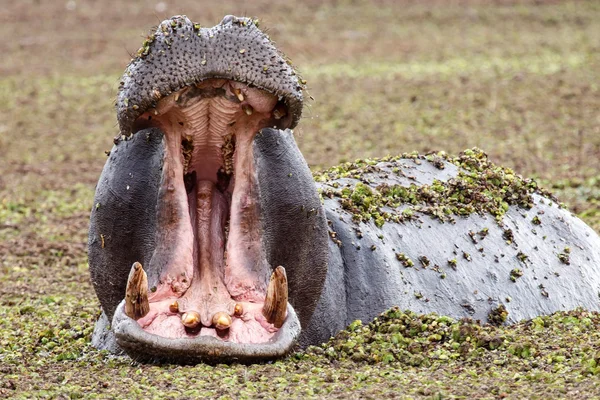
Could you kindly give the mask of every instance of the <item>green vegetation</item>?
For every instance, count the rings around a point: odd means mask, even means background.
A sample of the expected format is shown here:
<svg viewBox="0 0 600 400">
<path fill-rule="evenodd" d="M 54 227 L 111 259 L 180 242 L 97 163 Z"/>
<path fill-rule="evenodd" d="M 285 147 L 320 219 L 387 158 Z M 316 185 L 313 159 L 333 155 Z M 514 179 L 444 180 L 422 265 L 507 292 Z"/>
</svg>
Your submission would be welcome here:
<svg viewBox="0 0 600 400">
<path fill-rule="evenodd" d="M 393 1 L 256 1 L 242 7 L 223 1 L 200 7 L 197 1 L 183 0 L 163 11 L 154 10 L 154 2 L 109 0 L 101 2 L 17 2 L 5 7 L 0 32 L 4 36 L 0 81 L 0 398 L 237 398 L 272 397 L 385 398 L 590 398 L 598 395 L 600 316 L 582 310 L 539 318 L 508 327 L 479 326 L 468 321 L 390 310 L 371 324 L 355 323 L 327 344 L 271 364 L 198 366 L 144 365 L 96 351 L 88 342 L 100 309 L 90 282 L 86 262 L 87 229 L 95 184 L 118 129 L 113 105 L 120 75 L 145 38 L 151 26 L 174 14 L 185 13 L 204 26 L 216 24 L 226 13 L 258 16 L 280 48 L 291 57 L 308 83 L 307 105 L 295 137 L 314 171 L 347 161 L 413 152 L 432 155 L 428 161 L 441 166 L 440 149 L 451 155 L 475 147 L 485 150 L 504 180 L 517 185 L 515 204 L 526 203 L 533 188 L 515 174 L 535 178 L 592 227 L 600 232 L 600 119 L 600 3 L 593 0 L 555 2 L 470 0 L 459 4 Z M 388 223 L 385 214 L 377 210 L 380 191 L 362 185 L 346 198 L 360 215 Z M 456 191 L 462 204 L 449 214 L 479 211 Z M 495 191 L 492 211 L 501 216 L 506 199 Z M 499 325 L 504 315 L 499 307 L 488 319 Z M 448 262 L 454 269 L 469 261 L 463 255 Z M 483 182 L 471 171 L 462 177 L 477 185 Z M 568 264 L 570 252 L 566 248 L 554 256 Z M 402 262 L 427 266 L 427 257 Z M 488 231 L 472 232 L 473 240 L 484 239 Z M 542 214 L 531 224 L 546 223 Z M 410 208 L 398 217 L 411 218 Z"/>
<path fill-rule="evenodd" d="M 452 216 L 465 216 L 475 213 L 491 213 L 499 223 L 511 204 L 530 209 L 533 205 L 533 193 L 538 193 L 553 198 L 551 194 L 539 188 L 535 181 L 524 179 L 516 174 L 510 168 L 498 167 L 489 161 L 487 155 L 478 148 L 463 151 L 458 157 L 452 158 L 443 153 L 435 155 L 421 156 L 415 154 L 379 159 L 358 160 L 354 163 L 345 163 L 314 175 L 315 179 L 333 188 L 324 189 L 321 194 L 329 198 L 340 197 L 342 207 L 352 213 L 354 220 L 363 222 L 373 219 L 377 226 L 382 226 L 385 221 L 401 222 L 413 218 L 415 212 L 427 214 L 442 221 L 452 220 Z M 381 184 L 376 187 L 371 186 L 368 178 L 365 174 L 382 172 L 381 166 L 388 162 L 399 161 L 403 159 L 413 159 L 417 164 L 427 160 L 440 169 L 444 169 L 445 164 L 440 160 L 445 159 L 461 168 L 457 176 L 445 182 L 435 179 L 431 185 L 421 185 L 411 184 L 410 186 Z M 342 178 L 355 178 L 354 187 L 345 185 L 341 190 L 336 180 Z M 394 167 L 394 173 L 406 177 L 406 173 Z M 408 208 L 399 208 L 408 204 Z M 466 254 L 465 259 L 471 258 Z"/>
</svg>

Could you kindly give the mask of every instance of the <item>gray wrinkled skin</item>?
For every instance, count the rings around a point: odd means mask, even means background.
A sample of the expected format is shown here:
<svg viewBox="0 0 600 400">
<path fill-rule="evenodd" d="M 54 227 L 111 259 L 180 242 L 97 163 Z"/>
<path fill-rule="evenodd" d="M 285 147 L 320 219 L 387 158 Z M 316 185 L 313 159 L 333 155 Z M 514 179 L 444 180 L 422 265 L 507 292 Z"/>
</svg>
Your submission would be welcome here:
<svg viewBox="0 0 600 400">
<path fill-rule="evenodd" d="M 297 311 L 302 326 L 307 326 L 316 306 L 324 284 L 327 268 L 327 248 L 328 234 L 324 211 L 309 169 L 297 146 L 291 131 L 279 131 L 271 129 L 263 129 L 254 140 L 254 154 L 257 166 L 264 242 L 268 260 L 271 266 L 284 265 L 294 260 L 294 268 L 287 271 L 290 302 Z"/>
<path fill-rule="evenodd" d="M 111 321 L 116 306 L 123 300 L 128 276 L 132 264 L 137 261 L 145 265 L 150 262 L 155 246 L 155 232 L 157 224 L 156 207 L 161 179 L 163 160 L 163 135 L 160 130 L 153 128 L 120 142 L 113 147 L 98 182 L 91 214 L 88 244 L 88 253 L 92 283 L 103 310 Z"/>
</svg>

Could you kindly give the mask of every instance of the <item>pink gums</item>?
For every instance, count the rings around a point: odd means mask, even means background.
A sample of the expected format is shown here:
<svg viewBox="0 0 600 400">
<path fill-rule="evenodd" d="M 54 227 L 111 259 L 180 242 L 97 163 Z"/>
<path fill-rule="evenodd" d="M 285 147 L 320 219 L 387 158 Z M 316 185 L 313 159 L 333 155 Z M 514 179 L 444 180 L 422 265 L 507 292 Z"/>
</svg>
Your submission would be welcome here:
<svg viewBox="0 0 600 400">
<path fill-rule="evenodd" d="M 156 285 L 150 292 L 150 312 L 137 322 L 148 332 L 169 338 L 212 336 L 228 341 L 242 343 L 264 343 L 278 330 L 261 315 L 271 270 L 261 244 L 258 196 L 252 146 L 254 135 L 272 120 L 272 111 L 277 104 L 277 97 L 236 82 L 221 80 L 209 80 L 198 86 L 199 90 L 220 90 L 221 96 L 200 96 L 181 102 L 187 88 L 160 101 L 156 108 L 142 115 L 151 125 L 160 127 L 165 133 L 165 150 L 161 196 L 158 209 L 160 226 L 153 261 L 159 264 L 160 276 Z M 226 137 L 235 136 L 234 173 L 226 190 L 218 188 L 218 172 L 224 164 L 222 147 Z M 220 332 L 212 326 L 212 318 L 218 311 L 231 315 L 232 321 L 230 328 Z M 184 327 L 181 321 L 182 312 L 198 312 L 201 326 L 192 330 Z M 183 176 L 193 171 L 196 178 L 193 191 L 187 194 Z M 187 165 L 181 146 L 182 140 L 192 141 L 193 149 Z M 243 310 L 240 316 L 234 312 L 237 303 Z M 177 300 L 178 312 L 171 311 L 170 307 Z M 229 220 L 229 232 L 227 238 L 226 225 Z"/>
</svg>

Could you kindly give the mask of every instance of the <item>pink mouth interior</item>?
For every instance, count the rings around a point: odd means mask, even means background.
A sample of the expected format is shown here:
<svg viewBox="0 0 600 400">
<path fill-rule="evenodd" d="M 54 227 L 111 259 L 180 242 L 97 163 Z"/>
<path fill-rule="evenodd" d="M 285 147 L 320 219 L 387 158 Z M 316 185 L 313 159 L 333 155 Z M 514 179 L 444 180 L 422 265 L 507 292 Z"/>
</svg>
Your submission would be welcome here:
<svg viewBox="0 0 600 400">
<path fill-rule="evenodd" d="M 137 321 L 145 331 L 168 338 L 187 338 L 199 336 L 214 336 L 222 340 L 240 343 L 262 343 L 268 341 L 277 330 L 262 314 L 271 268 L 266 259 L 261 242 L 260 216 L 252 143 L 255 134 L 265 127 L 273 125 L 275 116 L 281 116 L 282 106 L 276 96 L 240 83 L 221 79 L 211 79 L 173 94 L 159 102 L 156 108 L 148 110 L 136 122 L 139 129 L 151 126 L 159 127 L 165 134 L 165 147 L 163 171 L 158 207 L 158 230 L 155 250 L 147 270 L 161 272 L 154 276 L 149 275 L 150 288 L 149 292 L 150 312 Z M 225 311 L 233 320 L 229 329 L 219 330 L 212 324 L 213 315 Z M 201 318 L 198 327 L 191 329 L 182 324 L 182 315 L 187 312 L 197 312 Z M 175 313 L 170 306 L 176 301 L 179 307 Z M 244 310 L 241 314 L 235 312 L 236 304 Z"/>
</svg>

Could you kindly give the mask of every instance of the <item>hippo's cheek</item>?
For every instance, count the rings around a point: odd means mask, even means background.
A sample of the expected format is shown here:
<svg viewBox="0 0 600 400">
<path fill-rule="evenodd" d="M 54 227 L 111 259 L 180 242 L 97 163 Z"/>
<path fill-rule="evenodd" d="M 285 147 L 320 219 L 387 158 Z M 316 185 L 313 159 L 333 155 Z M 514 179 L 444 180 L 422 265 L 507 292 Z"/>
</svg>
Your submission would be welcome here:
<svg viewBox="0 0 600 400">
<path fill-rule="evenodd" d="M 328 246 L 329 242 L 327 224 L 320 198 L 308 166 L 297 146 L 291 131 L 280 131 L 272 129 L 263 129 L 256 137 L 254 143 L 254 154 L 257 171 L 264 249 L 271 265 L 290 266 L 286 268 L 288 280 L 290 302 L 298 314 L 302 327 L 307 327 L 321 294 L 327 272 Z"/>
<path fill-rule="evenodd" d="M 316 239 L 326 244 L 325 222 L 311 175 L 296 146 L 291 132 L 264 128 L 273 124 L 273 112 L 279 105 L 274 96 L 260 90 L 224 80 L 209 80 L 160 101 L 156 108 L 143 113 L 135 123 L 138 130 L 130 137 L 118 141 L 111 153 L 97 189 L 90 233 L 90 265 L 95 288 L 109 317 L 114 313 L 113 326 L 119 346 L 139 358 L 140 345 L 145 355 L 166 356 L 175 348 L 204 360 L 213 356 L 194 350 L 215 341 L 222 342 L 219 358 L 269 357 L 289 350 L 300 329 L 293 306 L 288 304 L 288 272 L 293 280 L 290 286 L 304 321 L 310 318 L 323 282 L 325 253 L 319 259 L 314 253 Z M 259 352 L 267 344 L 273 348 Z"/>
<path fill-rule="evenodd" d="M 158 129 L 149 129 L 140 135 L 134 136 L 129 140 L 119 142 L 111 151 L 97 185 L 90 223 L 89 242 L 89 260 L 92 283 L 105 313 L 111 319 L 117 305 L 122 301 L 131 266 L 135 261 L 147 266 L 156 245 L 157 217 L 156 211 L 160 186 L 164 153 L 164 142 L 163 133 Z"/>
</svg>

